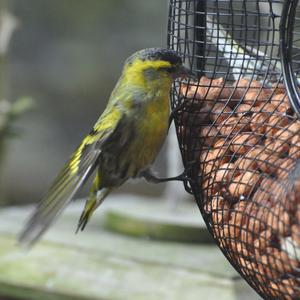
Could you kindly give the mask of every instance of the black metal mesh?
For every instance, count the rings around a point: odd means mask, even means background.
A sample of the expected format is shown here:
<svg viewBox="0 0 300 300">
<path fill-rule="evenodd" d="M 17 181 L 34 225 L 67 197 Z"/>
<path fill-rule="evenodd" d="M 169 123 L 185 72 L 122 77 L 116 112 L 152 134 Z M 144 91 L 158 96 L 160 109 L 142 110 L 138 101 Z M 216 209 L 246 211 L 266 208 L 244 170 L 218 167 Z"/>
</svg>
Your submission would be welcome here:
<svg viewBox="0 0 300 300">
<path fill-rule="evenodd" d="M 198 73 L 199 82 L 181 80 L 175 84 L 172 105 L 176 108 L 175 123 L 184 164 L 190 179 L 186 187 L 187 191 L 193 193 L 208 227 L 225 255 L 236 269 L 264 299 L 300 299 L 300 161 L 300 122 L 290 103 L 285 84 L 280 52 L 282 7 L 285 1 L 184 0 L 171 0 L 169 15 L 169 47 L 179 52 L 185 60 L 186 65 Z M 291 68 L 290 74 L 297 83 L 300 70 L 300 21 L 298 17 L 298 8 L 296 4 L 291 38 L 289 43 Z"/>
</svg>

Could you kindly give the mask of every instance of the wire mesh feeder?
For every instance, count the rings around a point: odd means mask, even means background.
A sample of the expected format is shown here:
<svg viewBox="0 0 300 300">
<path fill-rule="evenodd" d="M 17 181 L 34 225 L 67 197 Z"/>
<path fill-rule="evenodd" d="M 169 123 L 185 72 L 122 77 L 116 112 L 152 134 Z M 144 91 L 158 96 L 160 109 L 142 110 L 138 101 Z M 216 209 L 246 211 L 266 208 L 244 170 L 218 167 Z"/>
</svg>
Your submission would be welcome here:
<svg viewBox="0 0 300 300">
<path fill-rule="evenodd" d="M 171 0 L 169 14 L 169 47 L 179 52 L 184 58 L 186 63 L 198 74 L 199 82 L 181 81 L 175 84 L 172 105 L 176 108 L 175 123 L 183 160 L 190 179 L 185 190 L 193 193 L 209 229 L 228 260 L 255 290 L 265 299 L 300 299 L 300 161 L 300 143 L 299 98 L 298 82 L 300 78 L 300 26 L 298 1 L 250 0 Z"/>
</svg>

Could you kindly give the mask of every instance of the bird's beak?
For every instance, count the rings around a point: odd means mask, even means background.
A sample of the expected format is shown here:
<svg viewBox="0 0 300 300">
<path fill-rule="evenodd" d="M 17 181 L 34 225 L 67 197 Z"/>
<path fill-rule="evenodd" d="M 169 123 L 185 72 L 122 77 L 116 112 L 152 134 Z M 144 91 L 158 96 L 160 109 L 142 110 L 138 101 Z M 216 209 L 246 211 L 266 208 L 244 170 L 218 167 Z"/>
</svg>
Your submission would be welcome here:
<svg viewBox="0 0 300 300">
<path fill-rule="evenodd" d="M 185 67 L 186 66 L 181 66 L 178 70 L 178 72 L 176 72 L 176 78 L 179 77 L 186 78 L 190 78 L 196 80 L 198 80 L 198 78 L 196 74 L 191 70 L 190 69 Z"/>
</svg>

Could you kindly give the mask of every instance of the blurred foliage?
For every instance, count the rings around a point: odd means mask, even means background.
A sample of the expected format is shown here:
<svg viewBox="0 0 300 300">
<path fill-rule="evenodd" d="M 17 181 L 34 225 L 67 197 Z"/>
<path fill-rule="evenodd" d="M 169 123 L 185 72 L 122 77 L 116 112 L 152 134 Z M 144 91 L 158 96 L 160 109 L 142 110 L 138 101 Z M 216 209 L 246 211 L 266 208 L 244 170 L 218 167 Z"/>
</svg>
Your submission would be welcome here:
<svg viewBox="0 0 300 300">
<path fill-rule="evenodd" d="M 19 135 L 20 131 L 16 129 L 13 125 L 17 119 L 31 107 L 32 107 L 32 99 L 27 97 L 22 97 L 17 100 L 13 102 L 6 100 L 7 96 L 8 75 L 7 62 L 8 51 L 10 42 L 12 35 L 17 27 L 18 23 L 17 19 L 9 12 L 8 8 L 8 1 L 1 1 L 0 4 L 0 172 L 4 158 L 6 146 L 6 140 L 11 137 L 15 137 Z M 0 202 L 3 203 L 5 198 L 0 195 Z"/>
<path fill-rule="evenodd" d="M 3 158 L 6 138 L 19 136 L 19 131 L 13 127 L 14 121 L 24 113 L 31 108 L 33 103 L 32 99 L 27 97 L 23 97 L 12 103 L 6 100 L 1 100 L 0 103 L 0 168 L 1 166 L 1 162 Z"/>
</svg>

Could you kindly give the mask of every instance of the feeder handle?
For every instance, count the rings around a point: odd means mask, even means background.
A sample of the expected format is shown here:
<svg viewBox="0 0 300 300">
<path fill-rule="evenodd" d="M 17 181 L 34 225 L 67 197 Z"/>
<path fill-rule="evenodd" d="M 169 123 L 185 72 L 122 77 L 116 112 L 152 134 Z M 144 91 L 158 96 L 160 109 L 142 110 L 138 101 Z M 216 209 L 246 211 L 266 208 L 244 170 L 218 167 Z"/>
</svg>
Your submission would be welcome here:
<svg viewBox="0 0 300 300">
<path fill-rule="evenodd" d="M 300 93 L 298 85 L 297 79 L 293 71 L 292 59 L 293 41 L 293 33 L 295 18 L 296 11 L 298 0 L 285 0 L 283 4 L 281 20 L 279 29 L 280 33 L 280 52 L 281 62 L 283 73 L 284 81 L 289 99 L 292 106 L 294 110 L 300 119 Z"/>
</svg>

